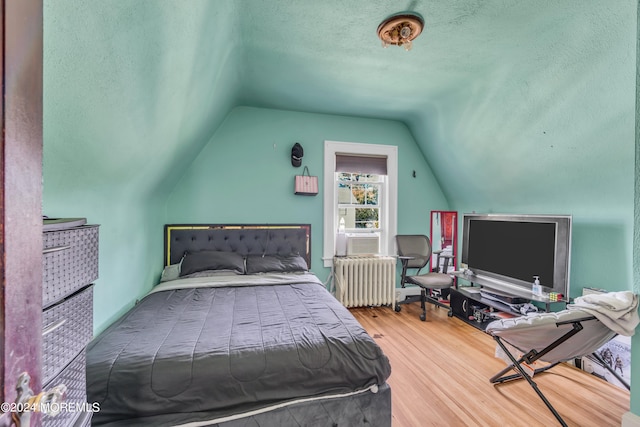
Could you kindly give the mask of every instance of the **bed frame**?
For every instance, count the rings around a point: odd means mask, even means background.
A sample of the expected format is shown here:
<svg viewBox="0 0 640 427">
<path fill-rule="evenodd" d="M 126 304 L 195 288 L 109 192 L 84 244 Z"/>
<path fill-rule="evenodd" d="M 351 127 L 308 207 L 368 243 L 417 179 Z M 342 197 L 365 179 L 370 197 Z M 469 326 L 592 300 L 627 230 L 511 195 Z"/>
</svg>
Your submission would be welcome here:
<svg viewBox="0 0 640 427">
<path fill-rule="evenodd" d="M 334 395 L 290 397 L 286 400 L 276 401 L 271 405 L 236 414 L 230 408 L 228 416 L 222 415 L 215 420 L 217 427 L 236 427 L 240 425 L 277 425 L 285 427 L 291 426 L 331 424 L 358 427 L 389 427 L 391 423 L 391 390 L 387 382 L 361 390 Z M 238 253 L 242 255 L 274 255 L 287 256 L 296 254 L 305 258 L 309 267 L 311 265 L 310 248 L 311 226 L 307 224 L 223 225 L 195 224 L 174 224 L 165 226 L 164 233 L 165 242 L 164 265 L 178 264 L 187 251 L 214 250 Z M 158 414 L 157 419 L 152 415 L 141 418 L 116 419 L 110 420 L 106 414 L 103 421 L 114 427 L 143 427 L 151 424 L 195 426 L 210 425 L 209 415 L 203 414 L 201 419 L 196 416 L 178 413 Z"/>
<path fill-rule="evenodd" d="M 164 262 L 165 266 L 178 263 L 187 251 L 213 250 L 239 253 L 244 256 L 249 255 L 275 255 L 286 256 L 294 254 L 302 256 L 306 260 L 308 268 L 311 269 L 311 224 L 237 224 L 233 225 L 223 224 L 212 225 L 206 224 L 175 224 L 165 225 Z"/>
<path fill-rule="evenodd" d="M 295 254 L 302 256 L 311 268 L 311 224 L 172 224 L 165 225 L 164 242 L 164 266 L 178 263 L 187 251 L 214 250 L 235 252 L 244 255 L 277 255 L 284 256 Z M 312 399 L 286 403 L 276 409 L 270 409 L 265 412 L 258 411 L 242 422 L 250 421 L 263 425 L 301 425 L 323 423 L 331 419 L 335 425 L 386 427 L 391 426 L 391 389 L 385 382 L 376 393 L 366 392 L 338 398 Z M 232 416 L 229 422 L 221 422 L 215 425 L 221 427 L 231 427 L 236 425 Z"/>
</svg>

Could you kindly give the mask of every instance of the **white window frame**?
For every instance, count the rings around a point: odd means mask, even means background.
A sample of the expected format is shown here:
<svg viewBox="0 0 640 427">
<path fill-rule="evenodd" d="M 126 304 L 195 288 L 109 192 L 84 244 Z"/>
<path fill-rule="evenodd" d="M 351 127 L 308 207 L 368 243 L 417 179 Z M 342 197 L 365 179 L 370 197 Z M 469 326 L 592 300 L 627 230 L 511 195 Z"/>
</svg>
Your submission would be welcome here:
<svg viewBox="0 0 640 427">
<path fill-rule="evenodd" d="M 381 255 L 395 255 L 395 236 L 397 232 L 397 213 L 398 159 L 397 146 L 387 145 L 332 141 L 325 140 L 324 161 L 324 214 L 323 261 L 325 267 L 332 267 L 335 250 L 335 238 L 338 228 L 336 211 L 338 207 L 337 198 L 337 186 L 335 182 L 336 154 L 383 156 L 387 157 L 387 172 L 386 187 L 381 205 L 381 219 L 380 245 Z"/>
<path fill-rule="evenodd" d="M 369 234 L 374 233 L 378 234 L 382 227 L 380 220 L 382 214 L 384 214 L 384 201 L 387 184 L 386 183 L 387 179 L 386 175 L 374 175 L 379 179 L 375 181 L 366 180 L 359 182 L 355 182 L 351 180 L 345 181 L 338 180 L 339 173 L 335 173 L 336 179 L 334 180 L 334 184 L 338 193 L 338 218 L 340 218 L 340 210 L 345 209 L 354 208 L 356 212 L 358 208 L 373 208 L 377 209 L 379 214 L 378 219 L 378 227 L 374 229 L 372 228 L 358 228 L 357 226 L 354 228 L 346 228 L 346 232 L 359 234 Z M 341 184 L 348 185 L 353 189 L 353 185 L 367 185 L 373 187 L 377 187 L 378 193 L 377 202 L 375 205 L 364 203 L 365 204 L 355 203 L 340 203 L 340 197 L 339 193 Z M 350 191 L 351 202 L 355 199 L 352 191 Z M 350 173 L 351 176 L 359 174 L 356 173 Z M 357 217 L 353 219 L 357 223 Z"/>
</svg>

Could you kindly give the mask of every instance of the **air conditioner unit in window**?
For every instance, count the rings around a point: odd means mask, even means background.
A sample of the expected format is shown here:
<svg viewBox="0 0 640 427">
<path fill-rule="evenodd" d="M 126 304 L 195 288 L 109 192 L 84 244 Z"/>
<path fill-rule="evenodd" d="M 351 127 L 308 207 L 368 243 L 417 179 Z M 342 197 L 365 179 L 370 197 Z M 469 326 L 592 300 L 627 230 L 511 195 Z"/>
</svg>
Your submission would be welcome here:
<svg viewBox="0 0 640 427">
<path fill-rule="evenodd" d="M 356 255 L 363 255 L 380 254 L 380 236 L 376 233 L 367 234 L 353 233 L 347 233 L 346 239 L 347 241 L 347 256 Z"/>
</svg>

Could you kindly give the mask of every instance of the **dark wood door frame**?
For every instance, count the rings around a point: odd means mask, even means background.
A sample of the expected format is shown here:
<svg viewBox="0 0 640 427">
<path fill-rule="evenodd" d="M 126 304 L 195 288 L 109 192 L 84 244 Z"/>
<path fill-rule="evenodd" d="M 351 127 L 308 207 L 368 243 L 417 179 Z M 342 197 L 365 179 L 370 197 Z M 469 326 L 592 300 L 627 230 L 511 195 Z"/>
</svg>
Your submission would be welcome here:
<svg viewBox="0 0 640 427">
<path fill-rule="evenodd" d="M 42 320 L 41 316 L 42 298 L 41 286 L 42 280 L 42 81 L 43 48 L 42 25 L 42 0 L 0 0 L 1 10 L 0 29 L 3 36 L 0 59 L 2 79 L 3 101 L 0 107 L 3 132 L 0 138 L 0 376 L 2 383 L 0 390 L 0 402 L 13 402 L 16 397 L 16 381 L 21 372 L 27 371 L 31 377 L 30 387 L 37 393 L 41 388 L 41 346 Z M 10 418 L 7 414 L 0 414 L 0 426 L 8 425 Z"/>
</svg>

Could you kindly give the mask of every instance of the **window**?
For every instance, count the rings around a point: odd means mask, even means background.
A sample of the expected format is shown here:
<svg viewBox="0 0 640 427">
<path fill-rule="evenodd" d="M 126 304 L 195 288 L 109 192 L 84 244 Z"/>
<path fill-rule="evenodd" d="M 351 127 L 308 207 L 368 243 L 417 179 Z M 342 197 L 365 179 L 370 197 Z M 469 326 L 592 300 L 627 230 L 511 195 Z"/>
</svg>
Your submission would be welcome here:
<svg viewBox="0 0 640 427">
<path fill-rule="evenodd" d="M 385 175 L 381 175 L 343 172 L 336 172 L 338 215 L 338 223 L 340 227 L 341 219 L 345 225 L 345 230 L 349 232 L 380 231 L 380 209 Z"/>
<path fill-rule="evenodd" d="M 395 253 L 394 237 L 396 233 L 397 193 L 397 146 L 325 141 L 324 206 L 324 243 L 323 258 L 325 266 L 331 266 L 335 249 L 335 237 L 342 218 L 347 233 L 377 233 L 380 237 L 380 253 L 386 255 Z"/>
</svg>

